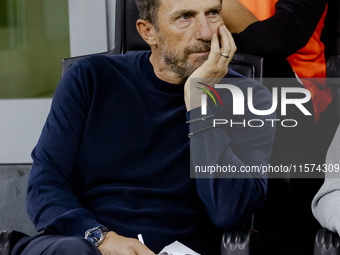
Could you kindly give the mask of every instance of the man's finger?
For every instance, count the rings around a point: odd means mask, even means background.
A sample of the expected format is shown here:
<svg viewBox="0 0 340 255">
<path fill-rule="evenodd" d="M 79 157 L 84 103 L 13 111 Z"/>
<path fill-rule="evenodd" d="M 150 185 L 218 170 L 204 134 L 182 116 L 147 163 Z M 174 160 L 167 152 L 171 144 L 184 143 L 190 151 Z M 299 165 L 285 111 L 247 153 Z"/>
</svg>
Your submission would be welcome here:
<svg viewBox="0 0 340 255">
<path fill-rule="evenodd" d="M 232 35 L 229 30 L 225 27 L 226 35 L 227 35 L 230 47 L 230 61 L 233 58 L 234 54 L 236 51 L 237 50 L 234 39 L 233 39 Z"/>
<path fill-rule="evenodd" d="M 135 253 L 138 255 L 155 255 L 155 253 L 154 253 L 145 245 L 139 242 L 137 244 L 136 242 L 135 249 Z"/>
<path fill-rule="evenodd" d="M 228 35 L 228 31 L 225 25 L 219 27 L 219 34 L 221 38 L 221 53 L 225 54 L 230 57 L 231 47 L 232 47 L 231 44 L 230 39 Z"/>
<path fill-rule="evenodd" d="M 216 34 L 214 32 L 211 42 L 210 53 L 208 57 L 208 61 L 213 61 L 213 62 L 217 61 L 220 55 L 220 51 L 219 42 Z"/>
</svg>

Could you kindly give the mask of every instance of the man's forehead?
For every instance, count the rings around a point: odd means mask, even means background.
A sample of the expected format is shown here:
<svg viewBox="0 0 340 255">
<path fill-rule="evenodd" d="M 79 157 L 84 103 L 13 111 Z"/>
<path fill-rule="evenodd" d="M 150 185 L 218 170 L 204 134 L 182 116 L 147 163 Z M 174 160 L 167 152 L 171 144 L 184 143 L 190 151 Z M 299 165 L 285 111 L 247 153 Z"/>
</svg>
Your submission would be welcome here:
<svg viewBox="0 0 340 255">
<path fill-rule="evenodd" d="M 212 8 L 215 8 L 221 5 L 221 0 L 160 0 L 160 10 L 163 10 L 170 14 L 170 13 L 175 12 L 181 10 L 194 10 L 192 11 L 208 10 Z"/>
</svg>

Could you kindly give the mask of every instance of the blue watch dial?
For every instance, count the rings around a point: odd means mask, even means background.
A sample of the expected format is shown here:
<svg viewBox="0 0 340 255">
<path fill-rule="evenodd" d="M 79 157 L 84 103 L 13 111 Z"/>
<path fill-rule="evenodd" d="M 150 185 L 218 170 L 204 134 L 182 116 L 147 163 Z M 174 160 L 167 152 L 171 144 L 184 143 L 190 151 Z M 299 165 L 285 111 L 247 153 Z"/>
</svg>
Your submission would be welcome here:
<svg viewBox="0 0 340 255">
<path fill-rule="evenodd" d="M 105 235 L 108 231 L 105 227 L 95 227 L 95 228 L 87 230 L 84 238 L 86 239 L 95 245 L 98 246 L 101 244 L 104 239 Z"/>
</svg>

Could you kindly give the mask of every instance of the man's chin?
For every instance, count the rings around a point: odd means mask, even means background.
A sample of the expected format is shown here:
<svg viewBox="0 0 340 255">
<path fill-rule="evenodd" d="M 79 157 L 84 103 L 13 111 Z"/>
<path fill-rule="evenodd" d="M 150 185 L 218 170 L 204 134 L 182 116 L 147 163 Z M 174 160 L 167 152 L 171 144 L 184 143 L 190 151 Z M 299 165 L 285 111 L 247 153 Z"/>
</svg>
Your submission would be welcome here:
<svg viewBox="0 0 340 255">
<path fill-rule="evenodd" d="M 203 56 L 196 58 L 194 62 L 193 61 L 193 66 L 195 66 L 195 69 L 199 68 L 208 58 L 208 56 Z"/>
<path fill-rule="evenodd" d="M 186 73 L 185 77 L 184 75 L 183 77 L 188 78 L 189 78 L 190 75 L 197 69 L 203 65 L 203 64 L 207 59 L 207 57 L 199 57 L 201 58 L 197 59 L 189 64 L 188 66 L 187 64 Z"/>
</svg>

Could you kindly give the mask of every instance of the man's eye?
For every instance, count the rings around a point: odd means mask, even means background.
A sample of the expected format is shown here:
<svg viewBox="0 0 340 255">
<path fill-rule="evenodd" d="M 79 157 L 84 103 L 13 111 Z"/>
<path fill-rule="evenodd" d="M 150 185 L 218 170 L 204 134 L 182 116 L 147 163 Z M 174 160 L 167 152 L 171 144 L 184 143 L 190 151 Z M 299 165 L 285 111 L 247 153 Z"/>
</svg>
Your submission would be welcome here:
<svg viewBox="0 0 340 255">
<path fill-rule="evenodd" d="M 219 13 L 219 11 L 217 10 L 212 10 L 210 13 L 211 16 L 217 16 Z"/>
<path fill-rule="evenodd" d="M 208 15 L 209 19 L 213 22 L 218 22 L 216 21 L 220 20 L 221 17 L 220 12 L 219 10 L 213 10 L 209 12 Z"/>
<path fill-rule="evenodd" d="M 190 18 L 190 14 L 182 14 L 180 18 L 186 20 Z"/>
</svg>

